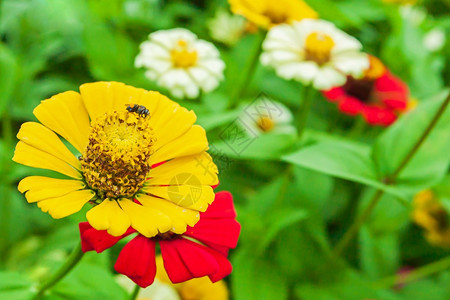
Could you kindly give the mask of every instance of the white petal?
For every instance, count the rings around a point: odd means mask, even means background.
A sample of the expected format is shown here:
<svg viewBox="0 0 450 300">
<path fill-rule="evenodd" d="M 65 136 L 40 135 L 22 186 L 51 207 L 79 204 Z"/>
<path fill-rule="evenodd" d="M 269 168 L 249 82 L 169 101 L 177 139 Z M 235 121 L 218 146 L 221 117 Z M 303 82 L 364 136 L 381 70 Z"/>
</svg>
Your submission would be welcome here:
<svg viewBox="0 0 450 300">
<path fill-rule="evenodd" d="M 203 40 L 198 40 L 194 43 L 193 48 L 197 51 L 199 59 L 206 58 L 215 58 L 219 57 L 219 51 L 215 48 L 213 44 Z"/>
<path fill-rule="evenodd" d="M 351 75 L 355 77 L 359 77 L 363 75 L 364 71 L 368 69 L 370 64 L 369 60 L 368 55 L 363 53 L 357 52 L 347 53 L 334 57 L 331 63 L 334 66 L 339 70 L 347 75 Z"/>
<path fill-rule="evenodd" d="M 315 89 L 322 90 L 328 90 L 333 87 L 342 86 L 346 81 L 346 76 L 341 73 L 333 68 L 331 67 L 322 67 L 317 74 L 314 79 L 313 85 Z"/>
</svg>

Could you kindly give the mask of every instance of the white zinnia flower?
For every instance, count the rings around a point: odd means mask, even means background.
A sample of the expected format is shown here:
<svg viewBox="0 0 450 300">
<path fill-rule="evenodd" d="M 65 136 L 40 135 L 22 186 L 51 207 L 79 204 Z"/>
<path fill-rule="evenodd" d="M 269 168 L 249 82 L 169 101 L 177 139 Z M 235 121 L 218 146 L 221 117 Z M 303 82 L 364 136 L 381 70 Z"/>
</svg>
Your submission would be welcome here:
<svg viewBox="0 0 450 300">
<path fill-rule="evenodd" d="M 295 128 L 292 124 L 293 116 L 290 110 L 286 106 L 267 97 L 264 96 L 244 108 L 242 113 L 238 119 L 240 124 L 250 136 L 258 136 L 258 135 L 270 132 L 287 133 L 295 133 Z"/>
<path fill-rule="evenodd" d="M 140 47 L 141 51 L 135 61 L 135 67 L 145 67 L 147 70 L 145 74 L 151 80 L 155 80 L 157 84 L 167 89 L 175 96 L 179 98 L 195 98 L 199 96 L 200 91 L 209 92 L 213 90 L 219 85 L 219 81 L 223 79 L 223 72 L 225 65 L 219 56 L 219 51 L 210 43 L 206 41 L 198 39 L 195 34 L 185 29 L 178 28 L 167 30 L 162 30 L 149 34 L 149 40 L 142 43 Z"/>
<path fill-rule="evenodd" d="M 323 20 L 305 19 L 290 25 L 284 24 L 273 27 L 269 32 L 263 44 L 263 53 L 260 60 L 264 65 L 273 67 L 276 71 L 277 75 L 287 80 L 294 79 L 305 84 L 312 84 L 316 89 L 324 90 L 343 85 L 346 81 L 347 74 L 357 78 L 362 76 L 364 71 L 370 66 L 368 56 L 359 50 L 363 47 L 359 41 L 336 28 L 332 23 Z"/>
<path fill-rule="evenodd" d="M 223 9 L 218 9 L 215 14 L 214 18 L 210 19 L 207 25 L 209 30 L 210 36 L 215 40 L 223 43 L 229 46 L 236 44 L 243 35 L 245 31 L 246 21 L 243 17 L 236 15 L 231 14 Z"/>
</svg>

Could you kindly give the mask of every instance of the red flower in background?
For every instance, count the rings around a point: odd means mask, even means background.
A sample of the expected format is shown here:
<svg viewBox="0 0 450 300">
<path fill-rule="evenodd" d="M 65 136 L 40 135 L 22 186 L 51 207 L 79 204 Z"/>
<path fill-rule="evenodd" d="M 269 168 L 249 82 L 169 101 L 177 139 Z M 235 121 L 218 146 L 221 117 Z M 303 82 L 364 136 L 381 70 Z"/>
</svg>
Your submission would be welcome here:
<svg viewBox="0 0 450 300">
<path fill-rule="evenodd" d="M 236 220 L 236 214 L 233 203 L 232 195 L 228 192 L 217 192 L 214 201 L 205 212 L 200 214 L 200 219 L 194 227 L 188 227 L 186 232 L 180 235 L 169 232 L 149 238 L 139 234 L 124 246 L 114 266 L 116 271 L 127 276 L 141 287 L 146 287 L 153 283 L 156 274 L 155 251 L 156 242 L 159 243 L 165 268 L 170 279 L 174 283 L 179 283 L 194 278 L 207 276 L 214 282 L 218 281 L 231 273 L 232 267 L 227 258 L 229 249 L 236 247 L 240 231 L 240 225 Z M 83 252 L 94 250 L 99 253 L 109 248 L 128 235 L 137 232 L 130 227 L 124 235 L 117 237 L 111 236 L 104 230 L 99 231 L 91 227 L 88 222 L 79 223 Z"/>
<path fill-rule="evenodd" d="M 409 90 L 405 83 L 390 73 L 388 69 L 382 64 L 380 60 L 370 55 L 370 67 L 365 73 L 364 77 L 360 79 L 356 79 L 352 77 L 348 77 L 346 84 L 340 87 L 333 88 L 327 91 L 323 91 L 324 96 L 331 102 L 336 102 L 340 111 L 349 115 L 356 115 L 361 114 L 369 124 L 387 126 L 393 123 L 397 118 L 399 114 L 407 110 L 409 97 Z"/>
</svg>

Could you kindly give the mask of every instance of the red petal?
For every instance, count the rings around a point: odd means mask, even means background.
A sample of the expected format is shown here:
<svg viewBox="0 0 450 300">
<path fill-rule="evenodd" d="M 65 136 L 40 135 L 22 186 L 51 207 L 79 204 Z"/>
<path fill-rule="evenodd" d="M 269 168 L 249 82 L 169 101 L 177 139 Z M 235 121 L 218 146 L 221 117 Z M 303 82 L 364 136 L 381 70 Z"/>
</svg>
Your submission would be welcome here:
<svg viewBox="0 0 450 300">
<path fill-rule="evenodd" d="M 152 284 L 154 280 L 156 272 L 155 251 L 155 242 L 152 240 L 141 235 L 137 235 L 134 239 L 127 243 L 120 253 L 114 267 L 117 272 L 127 276 L 138 285 L 143 288 L 144 288 Z"/>
<path fill-rule="evenodd" d="M 219 272 L 220 273 L 218 259 L 215 257 L 221 254 L 214 255 L 210 253 L 213 251 L 204 246 L 188 240 L 180 238 L 173 240 L 160 242 L 161 252 L 166 270 L 169 277 L 173 283 L 177 283 L 185 281 L 192 278 L 198 278 L 206 276 L 211 276 Z"/>
<path fill-rule="evenodd" d="M 173 243 L 175 240 L 164 240 L 159 242 L 161 250 L 161 254 L 163 259 L 164 266 L 169 277 L 171 281 L 175 283 L 179 282 L 183 282 L 193 278 L 191 274 L 181 259 L 176 248 Z"/>
<path fill-rule="evenodd" d="M 205 244 L 214 248 L 213 244 L 216 245 L 223 246 L 229 248 L 235 248 L 237 245 L 241 227 L 237 221 L 233 219 L 202 219 L 193 227 L 188 227 L 188 228 L 184 235 L 189 236 L 196 239 Z"/>
<path fill-rule="evenodd" d="M 231 274 L 232 270 L 232 266 L 228 259 L 224 256 L 219 253 L 215 252 L 214 250 L 208 249 L 208 250 L 212 256 L 213 255 L 217 262 L 219 266 L 218 270 L 219 271 L 215 273 L 208 276 L 212 282 L 216 282 Z"/>
<path fill-rule="evenodd" d="M 360 101 L 353 97 L 349 96 L 346 96 L 342 98 L 344 98 L 338 105 L 339 110 L 350 115 L 355 115 L 359 113 L 360 113 L 363 108 L 364 105 Z"/>
<path fill-rule="evenodd" d="M 236 216 L 236 212 L 234 208 L 232 196 L 229 192 L 223 191 L 217 193 L 214 201 L 206 211 L 200 215 L 200 221 L 193 227 L 188 227 L 184 235 L 192 237 L 220 252 L 226 255 L 228 248 L 235 248 L 237 244 L 241 227 L 239 223 L 235 220 Z"/>
<path fill-rule="evenodd" d="M 341 87 L 336 87 L 326 91 L 322 91 L 322 93 L 326 99 L 332 102 L 341 101 L 343 96 L 344 98 L 346 95 L 346 94 L 345 90 Z"/>
<path fill-rule="evenodd" d="M 406 109 L 409 98 L 409 91 L 407 85 L 401 80 L 390 73 L 386 71 L 386 73 L 375 81 L 374 88 L 375 94 L 384 104 L 392 109 L 402 110 Z"/>
<path fill-rule="evenodd" d="M 99 253 L 100 253 L 116 244 L 118 241 L 132 233 L 136 231 L 130 227 L 126 233 L 118 237 L 108 234 L 106 230 L 97 230 L 92 227 L 88 222 L 80 222 L 79 225 L 80 234 L 82 246 L 82 251 L 85 252 L 94 250 Z"/>
<path fill-rule="evenodd" d="M 231 193 L 227 191 L 222 191 L 215 194 L 215 199 L 213 202 L 204 213 L 201 213 L 200 218 L 202 219 L 207 218 L 211 219 L 212 218 L 236 218 L 236 212 L 234 208 L 233 202 L 233 198 Z"/>
<path fill-rule="evenodd" d="M 386 109 L 375 107 L 365 107 L 364 112 L 363 110 L 363 115 L 369 124 L 387 126 L 391 124 L 395 121 L 397 117 L 394 112 L 388 109 Z"/>
</svg>

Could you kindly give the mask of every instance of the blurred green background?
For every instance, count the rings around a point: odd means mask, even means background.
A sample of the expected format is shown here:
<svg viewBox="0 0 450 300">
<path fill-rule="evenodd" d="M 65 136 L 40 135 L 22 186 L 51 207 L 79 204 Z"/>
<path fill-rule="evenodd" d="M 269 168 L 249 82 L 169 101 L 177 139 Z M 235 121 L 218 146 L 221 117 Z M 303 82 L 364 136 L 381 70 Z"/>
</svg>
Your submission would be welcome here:
<svg viewBox="0 0 450 300">
<path fill-rule="evenodd" d="M 76 90 L 83 83 L 101 80 L 112 80 L 168 94 L 144 77 L 144 70 L 134 68 L 134 59 L 139 51 L 139 45 L 152 31 L 181 27 L 189 29 L 203 39 L 214 42 L 226 64 L 225 80 L 217 90 L 198 99 L 180 101 L 181 105 L 194 109 L 210 140 L 213 155 L 221 173 L 219 190 L 230 190 L 233 194 L 243 229 L 238 248 L 230 253 L 235 271 L 226 279 L 233 299 L 450 299 L 450 272 L 444 270 L 401 287 L 383 279 L 405 268 L 413 269 L 445 257 L 449 251 L 428 244 L 419 228 L 411 222 L 411 198 L 421 189 L 435 187 L 444 199 L 450 199 L 448 167 L 449 163 L 450 117 L 448 111 L 410 167 L 406 169 L 396 186 L 387 186 L 379 182 L 380 174 L 396 160 L 396 153 L 410 148 L 444 96 L 443 92 L 450 79 L 450 1 L 421 1 L 415 6 L 400 6 L 376 0 L 313 0 L 307 1 L 319 14 L 362 42 L 365 51 L 379 57 L 391 71 L 407 83 L 413 97 L 419 101 L 418 109 L 388 129 L 373 127 L 357 128 L 357 119 L 340 114 L 336 107 L 316 94 L 305 135 L 307 147 L 300 150 L 295 134 L 270 133 L 259 137 L 243 152 L 235 153 L 223 139 L 224 132 L 242 112 L 242 106 L 233 107 L 229 100 L 240 79 L 241 66 L 247 61 L 256 38 L 256 34 L 246 34 L 233 46 L 213 40 L 207 25 L 219 8 L 230 10 L 226 0 L 194 1 L 128 0 L 4 0 L 0 3 L 0 114 L 1 118 L 0 167 L 0 299 L 27 299 L 29 283 L 43 278 L 62 262 L 79 238 L 77 223 L 85 220 L 84 213 L 57 221 L 27 202 L 16 188 L 20 179 L 37 171 L 11 162 L 16 141 L 15 135 L 23 122 L 35 119 L 31 112 L 42 100 L 65 90 Z M 81 265 L 57 286 L 51 299 L 126 299 L 126 293 L 114 282 L 112 265 L 118 254 L 114 249 L 105 254 L 88 254 Z M 258 66 L 254 77 L 240 102 L 251 102 L 262 92 L 297 112 L 301 101 L 302 85 L 282 80 L 271 70 Z M 374 192 L 374 188 L 383 188 L 386 192 L 374 213 L 344 255 L 346 262 L 331 256 L 330 250 Z M 442 30 L 447 39 L 439 49 L 431 49 L 424 41 L 430 30 Z"/>
</svg>

